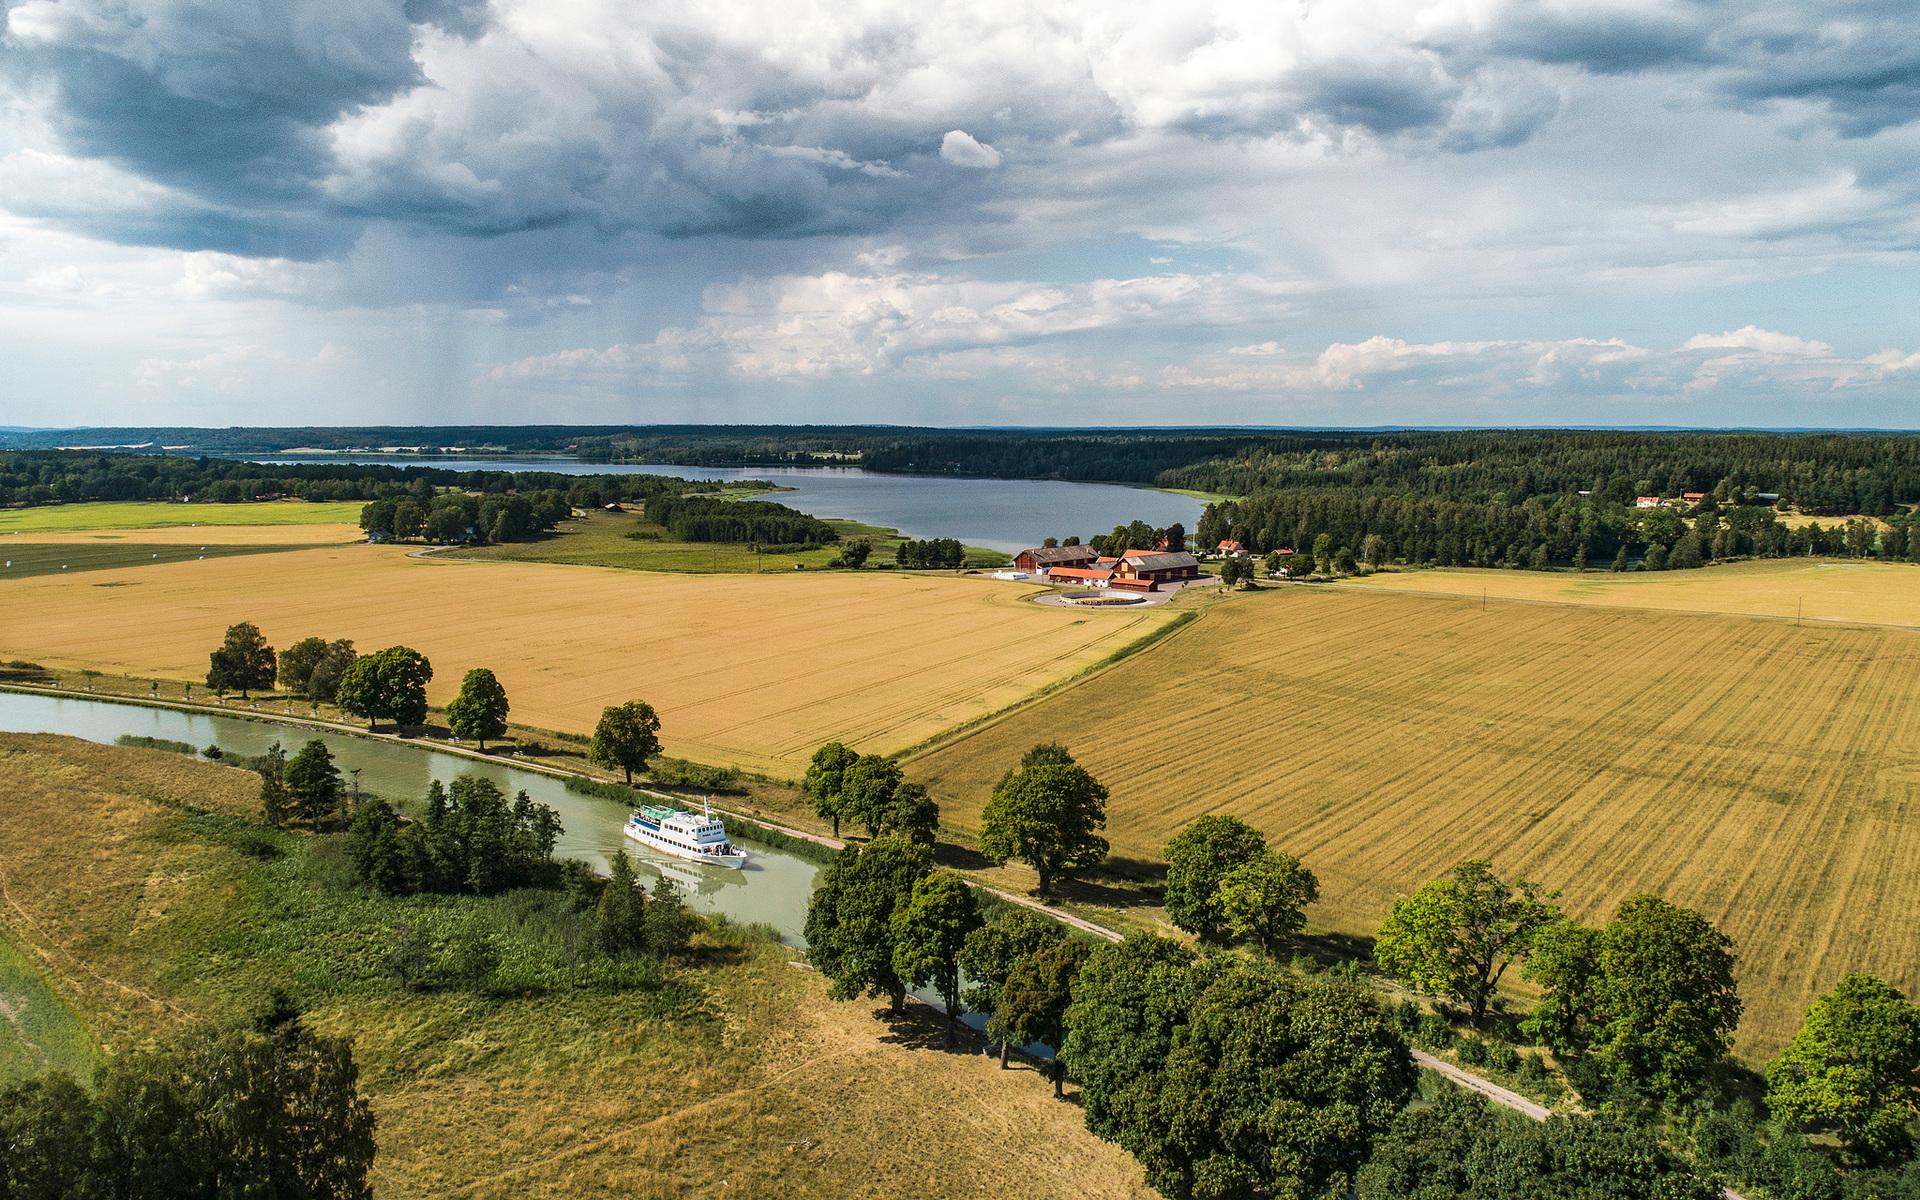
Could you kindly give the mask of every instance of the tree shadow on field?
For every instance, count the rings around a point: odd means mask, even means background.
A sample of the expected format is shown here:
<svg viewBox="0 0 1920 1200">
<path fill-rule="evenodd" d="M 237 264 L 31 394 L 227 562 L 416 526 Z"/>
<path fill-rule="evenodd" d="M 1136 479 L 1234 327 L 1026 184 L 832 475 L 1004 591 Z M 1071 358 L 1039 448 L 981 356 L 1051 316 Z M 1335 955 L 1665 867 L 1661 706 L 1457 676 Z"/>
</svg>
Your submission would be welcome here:
<svg viewBox="0 0 1920 1200">
<path fill-rule="evenodd" d="M 1372 936 L 1333 932 L 1298 935 L 1293 942 L 1294 948 L 1323 966 L 1332 966 L 1349 962 L 1356 963 L 1364 970 L 1373 970 L 1375 940 Z"/>
<path fill-rule="evenodd" d="M 732 966 L 745 962 L 748 957 L 748 947 L 735 942 L 697 941 L 691 943 L 674 955 L 673 963 L 686 966 Z"/>
<path fill-rule="evenodd" d="M 1119 909 L 1149 908 L 1163 906 L 1166 873 L 1164 864 L 1149 860 L 1120 856 L 1110 857 L 1099 866 L 1072 878 L 1059 881 L 1056 885 L 1057 898 L 1063 901 Z"/>
<path fill-rule="evenodd" d="M 892 1014 L 884 1007 L 875 1011 L 874 1016 L 887 1030 L 879 1039 L 886 1044 L 903 1046 L 909 1049 L 931 1051 L 961 1056 L 978 1056 L 986 1046 L 986 1042 L 978 1032 L 964 1025 L 956 1024 L 952 1033 L 952 1045 L 948 1044 L 948 1020 L 945 1014 L 930 1004 L 910 998 L 902 1014 Z"/>
<path fill-rule="evenodd" d="M 974 848 L 939 841 L 934 848 L 935 865 L 954 871 L 982 871 L 998 865 Z"/>
</svg>

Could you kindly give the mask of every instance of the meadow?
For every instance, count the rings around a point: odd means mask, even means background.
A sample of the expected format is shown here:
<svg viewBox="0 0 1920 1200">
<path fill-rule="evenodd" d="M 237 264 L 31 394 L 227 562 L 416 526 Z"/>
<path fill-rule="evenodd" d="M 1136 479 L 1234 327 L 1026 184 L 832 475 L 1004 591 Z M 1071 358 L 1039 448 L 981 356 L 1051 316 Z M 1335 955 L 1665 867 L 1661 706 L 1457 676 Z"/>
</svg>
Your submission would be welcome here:
<svg viewBox="0 0 1920 1200">
<path fill-rule="evenodd" d="M 30 576 L 136 567 L 303 549 L 310 545 L 259 543 L 234 545 L 128 542 L 89 544 L 28 542 L 15 539 L 0 539 L 0 581 L 26 578 Z"/>
<path fill-rule="evenodd" d="M 890 563 L 903 538 L 897 530 L 847 520 L 827 519 L 840 533 L 842 542 L 817 549 L 765 554 L 744 543 L 693 543 L 675 540 L 662 527 L 632 513 L 613 514 L 596 512 L 562 524 L 554 533 L 527 541 L 445 551 L 449 557 L 488 561 L 539 562 L 687 573 L 776 573 L 825 568 L 847 543 L 865 538 L 873 545 L 870 564 Z M 1008 556 L 992 550 L 968 548 L 969 565 L 1002 565 Z"/>
<path fill-rule="evenodd" d="M 258 1011 L 271 987 L 285 988 L 317 1030 L 353 1039 L 362 1085 L 378 1120 L 374 1189 L 379 1197 L 668 1196 L 890 1197 L 899 1195 L 1148 1197 L 1139 1169 L 1121 1149 L 1096 1141 L 1030 1068 L 1002 1073 L 990 1055 L 939 1050 L 940 1030 L 925 1014 L 888 1026 L 875 1021 L 870 1003 L 831 1004 L 819 976 L 790 967 L 791 951 L 738 929 L 711 927 L 654 987 L 494 993 L 449 987 L 409 992 L 382 965 L 396 924 L 442 927 L 487 920 L 512 898 L 379 897 L 351 881 L 325 843 L 246 824 L 257 803 L 257 777 L 161 751 L 113 748 L 46 736 L 0 734 L 0 921 L 39 978 L 109 1053 L 209 1021 L 236 1021 Z M 0 956 L 0 1001 L 13 1005 L 20 987 Z M 0 1022 L 0 1065 L 5 1063 L 9 1025 Z M 512 962 L 518 942 L 508 933 L 502 962 Z"/>
<path fill-rule="evenodd" d="M 1323 930 L 1370 935 L 1394 899 L 1467 857 L 1491 857 L 1499 870 L 1558 888 L 1573 915 L 1598 922 L 1627 896 L 1649 891 L 1703 911 L 1737 940 L 1746 1010 L 1739 1052 L 1756 1060 L 1781 1048 L 1810 1000 L 1850 970 L 1869 970 L 1920 993 L 1920 950 L 1910 923 L 1920 899 L 1920 634 L 1902 630 L 1605 607 L 1406 595 L 1382 589 L 1271 588 L 1213 607 L 1145 652 L 919 754 L 907 767 L 939 796 L 945 819 L 969 827 L 999 775 L 1035 742 L 1061 740 L 1112 789 L 1108 834 L 1118 854 L 1155 859 L 1172 833 L 1205 811 L 1242 815 L 1317 871 L 1323 899 L 1308 915 Z"/>
<path fill-rule="evenodd" d="M 1920 627 L 1920 566 L 1835 559 L 1770 559 L 1728 563 L 1695 570 L 1653 572 L 1565 571 L 1512 571 L 1477 569 L 1436 569 L 1388 572 L 1343 582 L 1341 587 L 1456 595 L 1560 602 L 1604 606 L 1737 614 L 1796 619 Z"/>
<path fill-rule="evenodd" d="M 287 500 L 244 503 L 178 503 L 162 501 L 111 501 L 64 504 L 0 510 L 0 534 L 113 529 L 139 529 L 169 526 L 337 525 L 358 523 L 362 501 L 314 502 Z"/>
<path fill-rule="evenodd" d="M 402 642 L 427 654 L 438 670 L 428 698 L 444 704 L 470 666 L 492 667 L 510 693 L 514 721 L 542 729 L 588 733 L 605 706 L 639 696 L 661 711 L 666 750 L 676 757 L 797 777 L 819 743 L 838 738 L 872 751 L 891 752 L 1002 708 L 1115 653 L 1173 618 L 1162 610 L 1068 610 L 1031 605 L 1029 587 L 941 574 L 793 572 L 766 576 L 695 576 L 554 565 L 411 558 L 402 547 L 356 545 L 23 579 L 0 591 L 0 657 L 167 680 L 198 680 L 227 625 L 251 619 L 279 646 L 309 635 L 350 638 L 365 650 Z"/>
</svg>

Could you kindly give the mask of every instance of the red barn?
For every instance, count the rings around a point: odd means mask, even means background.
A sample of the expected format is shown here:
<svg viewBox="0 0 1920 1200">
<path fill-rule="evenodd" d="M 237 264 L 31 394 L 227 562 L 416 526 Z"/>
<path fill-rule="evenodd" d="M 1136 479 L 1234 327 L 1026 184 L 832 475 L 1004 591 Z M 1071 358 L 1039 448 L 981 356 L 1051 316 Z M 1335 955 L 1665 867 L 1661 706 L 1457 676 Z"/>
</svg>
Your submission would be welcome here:
<svg viewBox="0 0 1920 1200">
<path fill-rule="evenodd" d="M 1085 546 L 1065 546 L 1032 548 L 1023 550 L 1014 557 L 1014 568 L 1033 574 L 1045 574 L 1056 568 L 1064 567 L 1077 568 L 1090 565 L 1096 557 L 1092 550 Z"/>
</svg>

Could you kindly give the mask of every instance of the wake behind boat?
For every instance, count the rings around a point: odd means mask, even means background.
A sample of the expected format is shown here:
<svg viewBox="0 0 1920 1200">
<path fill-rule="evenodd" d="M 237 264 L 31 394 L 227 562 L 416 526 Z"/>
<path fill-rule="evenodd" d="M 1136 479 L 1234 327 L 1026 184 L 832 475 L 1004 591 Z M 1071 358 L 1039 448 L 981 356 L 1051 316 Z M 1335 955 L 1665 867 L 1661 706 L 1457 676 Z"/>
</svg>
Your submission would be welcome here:
<svg viewBox="0 0 1920 1200">
<path fill-rule="evenodd" d="M 679 809 L 657 806 L 644 806 L 631 813 L 625 827 L 626 835 L 646 846 L 672 856 L 706 864 L 737 869 L 744 867 L 747 854 L 731 844 L 721 821 L 713 816 L 709 806 L 702 815 Z"/>
</svg>

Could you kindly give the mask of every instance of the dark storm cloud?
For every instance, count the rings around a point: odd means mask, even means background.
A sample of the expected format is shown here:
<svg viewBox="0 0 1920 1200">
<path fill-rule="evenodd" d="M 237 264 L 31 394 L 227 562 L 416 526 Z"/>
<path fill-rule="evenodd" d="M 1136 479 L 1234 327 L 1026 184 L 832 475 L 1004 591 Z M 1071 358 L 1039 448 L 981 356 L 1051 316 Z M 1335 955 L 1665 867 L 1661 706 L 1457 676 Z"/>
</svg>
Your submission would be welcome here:
<svg viewBox="0 0 1920 1200">
<path fill-rule="evenodd" d="M 1492 7 L 1472 19 L 1385 1 L 1319 10 L 1295 21 L 1257 5 L 1184 16 L 1145 8 L 1118 16 L 1063 1 L 1057 12 L 989 18 L 963 6 L 864 16 L 863 26 L 766 10 L 764 33 L 738 7 L 659 9 L 584 0 L 578 10 L 478 0 L 19 0 L 10 7 L 3 76 L 34 104 L 67 155 L 107 162 L 168 192 L 138 212 L 67 215 L 66 224 L 117 240 L 304 258 L 332 253 L 370 221 L 480 238 L 559 228 L 691 238 L 800 238 L 969 222 L 995 203 L 1048 198 L 1071 177 L 1077 152 L 1154 128 L 1206 141 L 1297 137 L 1377 145 L 1398 154 L 1470 153 L 1529 142 L 1561 112 L 1563 81 L 1578 75 L 1663 77 L 1675 96 L 1757 111 L 1797 103 L 1848 135 L 1867 135 L 1920 116 L 1920 51 L 1907 3 L 1524 2 Z M 954 131 L 979 148 L 963 166 L 940 150 Z"/>
</svg>

